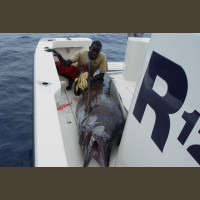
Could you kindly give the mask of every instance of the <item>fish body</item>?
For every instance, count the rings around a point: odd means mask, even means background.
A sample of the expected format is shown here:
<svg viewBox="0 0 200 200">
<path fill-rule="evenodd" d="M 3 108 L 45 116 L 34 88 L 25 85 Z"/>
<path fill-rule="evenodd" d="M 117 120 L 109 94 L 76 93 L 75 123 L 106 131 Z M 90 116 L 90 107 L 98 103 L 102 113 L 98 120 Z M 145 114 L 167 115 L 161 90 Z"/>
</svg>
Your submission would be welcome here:
<svg viewBox="0 0 200 200">
<path fill-rule="evenodd" d="M 124 119 L 118 105 L 115 102 L 111 95 L 110 90 L 111 78 L 106 74 L 103 79 L 91 81 L 91 100 L 90 98 L 91 111 L 87 113 L 88 97 L 88 91 L 84 92 L 80 97 L 78 104 L 77 103 L 76 113 L 78 124 L 79 143 L 84 153 L 84 167 L 88 166 L 91 159 L 93 157 L 98 161 L 100 165 L 104 167 L 108 167 L 109 165 L 110 156 L 113 146 L 120 143 L 121 137 L 123 132 L 124 124 Z"/>
</svg>

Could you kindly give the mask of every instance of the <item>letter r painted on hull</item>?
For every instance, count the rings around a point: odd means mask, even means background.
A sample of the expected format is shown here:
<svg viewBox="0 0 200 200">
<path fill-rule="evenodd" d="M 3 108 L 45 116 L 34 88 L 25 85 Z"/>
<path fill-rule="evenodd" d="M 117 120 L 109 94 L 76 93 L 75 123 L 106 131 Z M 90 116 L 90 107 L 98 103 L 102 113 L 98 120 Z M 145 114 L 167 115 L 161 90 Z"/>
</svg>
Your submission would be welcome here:
<svg viewBox="0 0 200 200">
<path fill-rule="evenodd" d="M 179 110 L 183 104 L 185 100 L 188 88 L 188 84 L 186 75 L 182 67 L 168 59 L 157 53 L 153 51 L 139 92 L 133 112 L 134 117 L 135 116 L 139 123 L 141 123 L 147 104 L 155 111 L 156 117 L 154 126 L 151 137 L 152 139 L 160 150 L 162 153 L 168 137 L 170 126 L 170 121 L 169 114 L 173 114 Z M 161 96 L 154 91 L 153 88 L 157 75 L 167 83 L 168 89 L 165 95 Z"/>
</svg>

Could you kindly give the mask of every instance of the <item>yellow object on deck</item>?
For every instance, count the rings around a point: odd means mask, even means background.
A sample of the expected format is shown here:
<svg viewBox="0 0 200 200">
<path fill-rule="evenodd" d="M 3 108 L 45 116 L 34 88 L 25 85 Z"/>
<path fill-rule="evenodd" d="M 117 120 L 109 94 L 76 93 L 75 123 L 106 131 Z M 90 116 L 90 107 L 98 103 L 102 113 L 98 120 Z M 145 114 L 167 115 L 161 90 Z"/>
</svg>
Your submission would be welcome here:
<svg viewBox="0 0 200 200">
<path fill-rule="evenodd" d="M 76 86 L 76 90 L 77 92 L 79 87 L 81 90 L 85 90 L 87 88 L 88 84 L 87 85 L 88 72 L 86 72 L 82 73 L 79 77 L 80 78 L 76 78 L 75 81 L 75 82 L 78 81 L 77 85 Z"/>
</svg>

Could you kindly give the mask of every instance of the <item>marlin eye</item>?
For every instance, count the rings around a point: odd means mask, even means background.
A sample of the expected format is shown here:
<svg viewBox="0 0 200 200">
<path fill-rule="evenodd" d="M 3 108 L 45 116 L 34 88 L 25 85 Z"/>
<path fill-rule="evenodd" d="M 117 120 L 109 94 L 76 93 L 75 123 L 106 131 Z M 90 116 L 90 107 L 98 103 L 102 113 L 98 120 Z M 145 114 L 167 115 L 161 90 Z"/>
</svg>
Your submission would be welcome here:
<svg viewBox="0 0 200 200">
<path fill-rule="evenodd" d="M 109 139 L 105 137 L 102 137 L 101 139 L 103 143 L 108 143 Z"/>
</svg>

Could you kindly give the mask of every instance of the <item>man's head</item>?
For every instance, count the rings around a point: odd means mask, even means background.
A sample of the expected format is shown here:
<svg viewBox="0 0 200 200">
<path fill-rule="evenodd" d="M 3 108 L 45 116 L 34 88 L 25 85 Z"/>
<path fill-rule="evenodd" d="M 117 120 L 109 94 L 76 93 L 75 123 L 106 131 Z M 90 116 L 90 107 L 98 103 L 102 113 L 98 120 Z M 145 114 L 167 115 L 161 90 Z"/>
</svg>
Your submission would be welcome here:
<svg viewBox="0 0 200 200">
<path fill-rule="evenodd" d="M 90 47 L 89 48 L 89 58 L 93 60 L 95 60 L 98 56 L 102 48 L 102 45 L 100 41 L 93 41 Z"/>
</svg>

